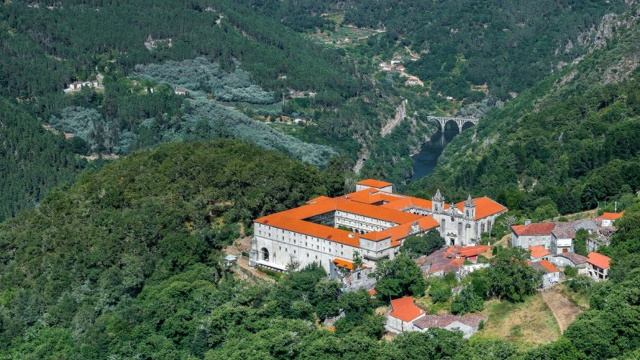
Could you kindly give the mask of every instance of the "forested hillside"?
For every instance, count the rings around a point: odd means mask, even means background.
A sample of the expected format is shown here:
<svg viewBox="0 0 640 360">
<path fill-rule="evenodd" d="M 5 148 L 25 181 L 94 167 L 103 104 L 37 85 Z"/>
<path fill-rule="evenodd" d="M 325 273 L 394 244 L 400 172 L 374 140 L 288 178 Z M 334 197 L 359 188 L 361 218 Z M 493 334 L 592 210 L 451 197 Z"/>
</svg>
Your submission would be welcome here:
<svg viewBox="0 0 640 360">
<path fill-rule="evenodd" d="M 618 201 L 621 209 L 632 202 L 640 186 L 640 78 L 638 78 L 639 28 L 633 17 L 628 17 L 630 28 L 625 25 L 620 27 L 615 41 L 559 74 L 541 82 L 502 109 L 494 111 L 478 125 L 476 131 L 467 133 L 455 139 L 440 160 L 437 171 L 431 177 L 411 184 L 413 191 L 445 187 L 450 198 L 463 198 L 466 191 L 492 196 L 512 210 L 525 212 L 540 220 L 563 214 L 575 212 Z"/>
<path fill-rule="evenodd" d="M 124 154 L 166 142 L 234 137 L 324 167 L 332 156 L 342 156 L 352 167 L 357 159 L 367 158 L 359 175 L 385 178 L 400 184 L 411 178 L 412 168 L 411 156 L 437 127 L 425 118 L 432 113 L 448 114 L 463 113 L 480 114 L 515 93 L 519 93 L 544 76 L 592 49 L 602 33 L 597 25 L 605 13 L 625 10 L 623 2 L 543 2 L 532 5 L 523 1 L 476 4 L 465 0 L 438 2 L 385 1 L 374 6 L 365 2 L 308 1 L 294 2 L 199 0 L 183 3 L 168 1 L 52 1 L 5 2 L 0 8 L 0 94 L 31 117 L 67 134 L 70 146 L 63 146 L 59 155 L 74 158 L 91 154 Z M 2 203 L 2 217 L 13 216 L 11 209 L 33 206 L 58 180 L 40 184 L 34 176 L 23 176 L 13 187 L 37 189 L 31 197 L 14 197 L 15 204 Z M 316 43 L 311 36 L 336 31 L 338 22 L 354 29 L 380 28 L 348 46 Z M 423 79 L 426 88 L 407 88 L 403 76 L 379 73 L 377 62 L 401 55 L 407 58 L 407 71 Z M 383 138 L 380 131 L 396 115 L 397 106 L 408 99 L 408 121 L 402 122 Z M 94 81 L 100 84 L 64 94 L 63 89 L 76 81 Z M 59 169 L 60 179 L 73 179 L 75 171 Z M 25 138 L 10 146 L 35 148 Z M 174 88 L 184 87 L 190 94 L 174 94 Z M 304 126 L 293 126 L 292 119 L 305 119 Z"/>
<path fill-rule="evenodd" d="M 463 340 L 461 334 L 438 329 L 422 333 L 406 333 L 391 341 L 381 340 L 384 318 L 373 311 L 380 304 L 364 290 L 341 294 L 339 283 L 329 280 L 321 267 L 311 267 L 287 274 L 278 284 L 238 280 L 225 266 L 220 249 L 248 228 L 249 220 L 265 213 L 290 208 L 315 195 L 334 195 L 342 191 L 341 173 L 332 167 L 326 172 L 260 148 L 226 140 L 209 143 L 170 144 L 151 151 L 141 151 L 81 177 L 77 184 L 65 191 L 52 191 L 39 207 L 0 224 L 0 359 L 125 359 L 130 358 L 175 359 L 405 359 L 409 358 L 502 360 L 632 358 L 638 354 L 638 273 L 640 204 L 629 208 L 608 252 L 614 259 L 610 282 L 593 285 L 591 310 L 580 316 L 559 341 L 533 350 L 522 350 L 505 340 Z M 346 313 L 332 332 L 316 327 L 317 319 L 336 314 L 341 309 Z"/>
</svg>

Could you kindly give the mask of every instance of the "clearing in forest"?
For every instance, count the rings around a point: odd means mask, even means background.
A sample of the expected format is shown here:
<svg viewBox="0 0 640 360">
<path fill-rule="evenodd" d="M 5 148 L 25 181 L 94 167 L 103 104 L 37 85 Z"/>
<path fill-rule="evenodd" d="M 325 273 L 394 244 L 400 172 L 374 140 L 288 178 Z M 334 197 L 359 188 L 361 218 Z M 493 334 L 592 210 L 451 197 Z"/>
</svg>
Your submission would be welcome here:
<svg viewBox="0 0 640 360">
<path fill-rule="evenodd" d="M 543 299 L 541 293 L 537 293 L 521 303 L 511 303 L 506 301 L 492 300 L 485 302 L 485 310 L 481 313 L 487 316 L 488 320 L 481 331 L 474 335 L 476 337 L 490 339 L 505 339 L 510 341 L 520 347 L 527 348 L 549 343 L 558 339 L 561 333 L 555 318 L 552 312 Z"/>
<path fill-rule="evenodd" d="M 574 304 L 560 292 L 559 286 L 555 286 L 547 291 L 541 293 L 544 300 L 553 313 L 554 317 L 555 317 L 562 332 L 564 332 L 568 327 L 582 311 L 579 307 Z"/>
</svg>

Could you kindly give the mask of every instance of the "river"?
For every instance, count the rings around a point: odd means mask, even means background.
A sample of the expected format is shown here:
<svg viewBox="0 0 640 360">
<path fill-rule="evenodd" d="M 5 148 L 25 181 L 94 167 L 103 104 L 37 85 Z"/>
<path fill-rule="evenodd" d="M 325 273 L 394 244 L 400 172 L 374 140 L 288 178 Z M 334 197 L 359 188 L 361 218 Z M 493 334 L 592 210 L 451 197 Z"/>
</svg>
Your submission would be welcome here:
<svg viewBox="0 0 640 360">
<path fill-rule="evenodd" d="M 449 124 L 445 128 L 444 134 L 440 129 L 432 136 L 430 140 L 423 145 L 420 152 L 412 157 L 413 161 L 413 175 L 411 180 L 413 181 L 423 177 L 433 172 L 439 157 L 442 153 L 446 145 L 458 134 L 458 130 L 455 124 Z"/>
</svg>

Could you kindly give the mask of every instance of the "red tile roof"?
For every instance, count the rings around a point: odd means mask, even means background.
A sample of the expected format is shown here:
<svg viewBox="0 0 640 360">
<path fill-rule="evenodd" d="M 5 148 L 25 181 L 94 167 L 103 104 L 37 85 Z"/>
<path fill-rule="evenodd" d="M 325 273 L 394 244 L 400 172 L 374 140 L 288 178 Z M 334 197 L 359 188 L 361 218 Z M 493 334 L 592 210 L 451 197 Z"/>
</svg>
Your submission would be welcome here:
<svg viewBox="0 0 640 360">
<path fill-rule="evenodd" d="M 387 182 L 373 179 L 367 179 L 358 182 L 355 184 L 361 185 L 368 186 L 376 188 L 383 188 L 388 186 L 392 186 L 392 183 Z"/>
<path fill-rule="evenodd" d="M 625 212 L 626 211 L 621 211 L 623 212 L 615 213 L 609 213 L 607 212 L 603 213 L 602 218 L 602 219 L 609 220 L 616 220 L 623 216 Z"/>
<path fill-rule="evenodd" d="M 420 230 L 425 231 L 438 227 L 439 223 L 435 219 L 430 216 L 426 216 L 421 218 L 420 218 L 414 222 L 410 222 L 403 224 L 381 231 L 371 232 L 361 235 L 362 238 L 371 240 L 378 241 L 388 238 L 391 238 L 392 246 L 400 245 L 399 240 L 406 238 L 415 222 L 416 222 Z"/>
<path fill-rule="evenodd" d="M 405 297 L 397 299 L 391 300 L 391 306 L 392 310 L 389 315 L 405 322 L 410 322 L 418 317 L 423 315 L 424 311 L 415 305 L 413 297 Z"/>
<path fill-rule="evenodd" d="M 519 236 L 546 235 L 550 235 L 555 227 L 555 223 L 533 223 L 528 225 L 515 225 L 511 226 L 512 230 Z"/>
<path fill-rule="evenodd" d="M 546 260 L 542 260 L 539 262 L 548 272 L 552 273 L 559 272 L 559 270 L 550 262 Z"/>
<path fill-rule="evenodd" d="M 480 197 L 482 198 L 471 199 L 476 206 L 475 217 L 476 220 L 484 218 L 508 210 L 507 208 L 491 199 L 487 197 Z M 464 208 L 464 201 L 456 204 L 456 207 L 462 212 Z"/>
<path fill-rule="evenodd" d="M 541 258 L 550 254 L 550 252 L 542 246 L 538 246 L 533 246 L 529 248 L 530 252 L 531 252 L 531 256 L 537 259 Z"/>
<path fill-rule="evenodd" d="M 477 245 L 479 246 L 475 246 L 459 247 L 458 246 L 457 251 L 460 256 L 464 258 L 477 256 L 482 253 L 486 251 L 491 247 L 487 245 Z"/>
<path fill-rule="evenodd" d="M 333 260 L 333 263 L 337 265 L 336 266 L 343 268 L 347 268 L 349 270 L 353 270 L 355 267 L 353 263 L 354 262 L 346 261 L 348 260 L 338 259 L 337 258 Z"/>
<path fill-rule="evenodd" d="M 603 269 L 607 269 L 610 267 L 610 263 L 611 259 L 608 257 L 604 255 L 594 252 L 592 252 L 588 254 L 587 262 L 599 268 Z"/>
</svg>

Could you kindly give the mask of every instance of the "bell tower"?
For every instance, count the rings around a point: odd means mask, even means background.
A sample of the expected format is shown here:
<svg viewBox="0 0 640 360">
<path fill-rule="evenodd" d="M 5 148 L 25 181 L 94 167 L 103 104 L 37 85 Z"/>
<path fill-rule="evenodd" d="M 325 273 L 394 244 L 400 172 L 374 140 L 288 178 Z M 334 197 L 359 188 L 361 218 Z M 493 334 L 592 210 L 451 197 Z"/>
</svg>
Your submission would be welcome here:
<svg viewBox="0 0 640 360">
<path fill-rule="evenodd" d="M 443 213 L 444 211 L 444 199 L 439 189 L 438 189 L 436 193 L 432 198 L 432 211 L 434 214 Z"/>
<path fill-rule="evenodd" d="M 468 197 L 463 206 L 464 215 L 466 219 L 473 220 L 475 220 L 476 209 L 476 205 L 475 204 L 472 200 L 470 193 Z"/>
</svg>

